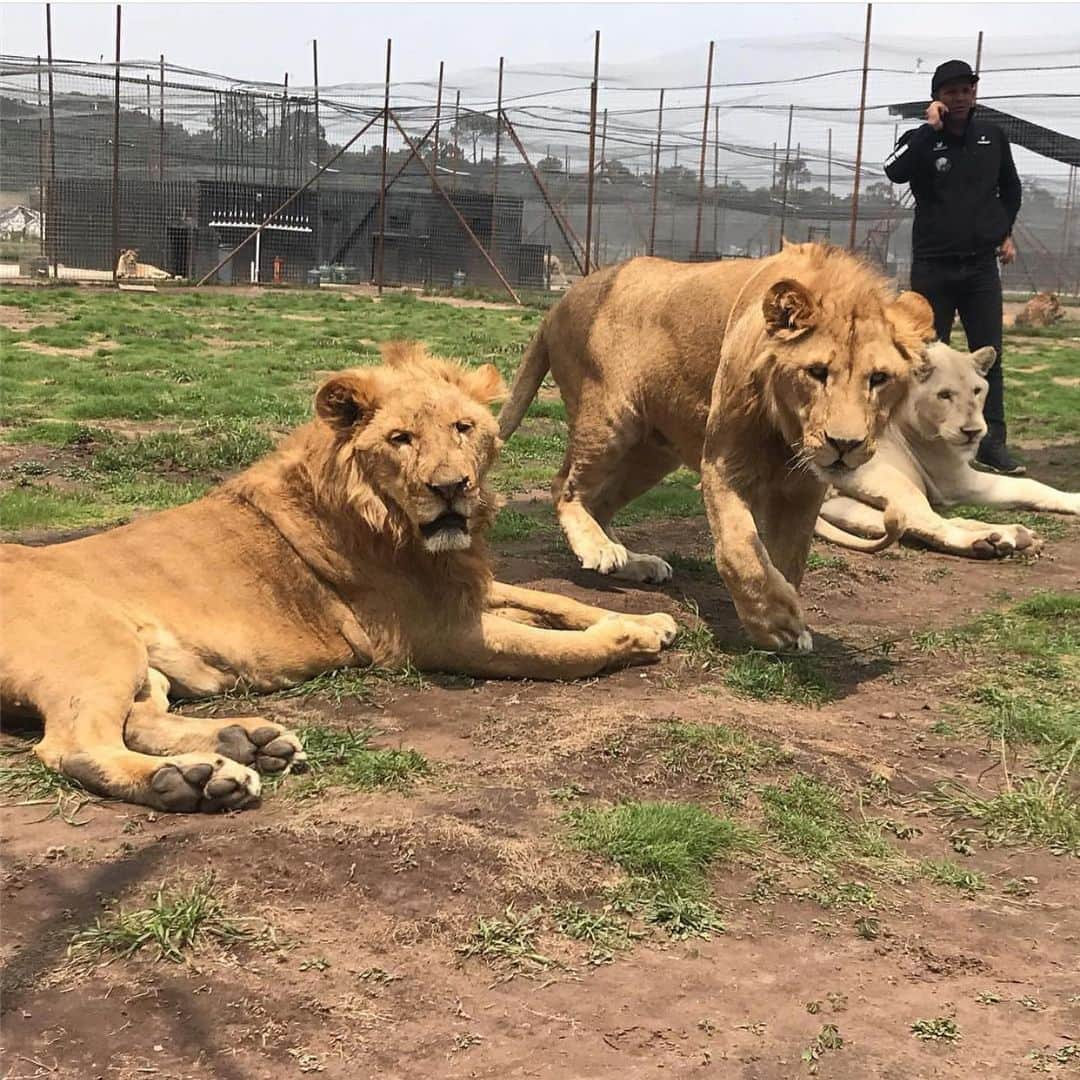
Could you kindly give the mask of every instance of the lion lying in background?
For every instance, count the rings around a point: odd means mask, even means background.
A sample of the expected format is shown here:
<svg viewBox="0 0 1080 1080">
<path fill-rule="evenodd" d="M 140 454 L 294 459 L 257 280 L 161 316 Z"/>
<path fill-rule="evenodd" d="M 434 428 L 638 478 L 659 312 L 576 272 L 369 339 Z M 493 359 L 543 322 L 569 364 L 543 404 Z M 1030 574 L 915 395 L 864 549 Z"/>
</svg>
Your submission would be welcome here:
<svg viewBox="0 0 1080 1080">
<path fill-rule="evenodd" d="M 1016 316 L 1013 322 L 1014 326 L 1019 328 L 1028 327 L 1047 327 L 1052 325 L 1056 322 L 1064 319 L 1065 311 L 1057 295 L 1050 292 L 1040 292 L 1031 298 Z"/>
<path fill-rule="evenodd" d="M 912 369 L 933 334 L 931 307 L 914 292 L 892 297 L 884 279 L 841 249 L 806 243 L 765 259 L 690 265 L 643 257 L 595 273 L 574 285 L 549 313 L 526 353 L 499 421 L 503 439 L 517 428 L 549 369 L 567 407 L 569 446 L 552 488 L 560 525 L 583 567 L 641 582 L 670 579 L 671 567 L 657 556 L 627 550 L 610 527 L 616 512 L 680 465 L 702 472 L 703 495 L 714 537 L 717 565 L 749 637 L 766 648 L 812 645 L 797 595 L 819 509 L 830 478 L 853 470 L 873 456 L 879 432 L 906 391 Z"/>
<path fill-rule="evenodd" d="M 119 256 L 116 273 L 117 278 L 151 280 L 172 278 L 170 274 L 151 264 L 140 263 L 136 260 L 138 253 L 136 249 L 124 249 Z"/>
<path fill-rule="evenodd" d="M 904 522 L 904 534 L 943 552 L 974 558 L 993 558 L 1017 551 L 1035 553 L 1041 546 L 1040 538 L 1020 524 L 987 524 L 972 519 L 940 517 L 931 507 L 973 502 L 987 505 L 1080 515 L 1080 494 L 1066 493 L 1027 478 L 992 475 L 975 470 L 970 464 L 987 427 L 982 413 L 988 383 L 984 376 L 995 360 L 995 350 L 988 346 L 968 355 L 936 342 L 927 348 L 927 366 L 919 372 L 908 397 L 881 438 L 877 454 L 866 465 L 834 479 L 831 496 L 825 501 L 815 530 L 820 537 L 845 546 L 861 544 L 856 536 L 881 536 L 885 532 L 881 507 L 888 505 Z"/>
<path fill-rule="evenodd" d="M 420 346 L 401 343 L 384 350 L 387 367 L 346 371 L 327 379 L 315 398 L 317 418 L 299 429 L 273 453 L 202 499 L 94 536 L 45 548 L 0 545 L 0 606 L 5 622 L 0 684 L 2 706 L 43 716 L 44 736 L 35 749 L 42 761 L 96 792 L 172 812 L 242 807 L 259 796 L 259 771 L 281 771 L 304 760 L 295 735 L 258 717 L 193 718 L 168 714 L 168 699 L 218 694 L 242 683 L 261 691 L 275 690 L 343 666 L 403 664 L 481 676 L 566 679 L 653 659 L 675 636 L 676 624 L 668 615 L 617 615 L 564 598 L 493 582 L 483 536 L 497 509 L 485 478 L 500 445 L 489 403 L 503 388 L 492 364 L 473 370 L 430 357 Z"/>
</svg>

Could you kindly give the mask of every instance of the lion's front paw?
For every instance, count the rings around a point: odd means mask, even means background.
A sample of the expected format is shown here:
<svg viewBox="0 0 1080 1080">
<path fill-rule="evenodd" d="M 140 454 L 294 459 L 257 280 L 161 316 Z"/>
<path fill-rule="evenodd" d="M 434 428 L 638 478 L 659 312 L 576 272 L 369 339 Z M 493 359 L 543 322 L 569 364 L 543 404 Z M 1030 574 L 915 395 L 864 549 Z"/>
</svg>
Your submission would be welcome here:
<svg viewBox="0 0 1080 1080">
<path fill-rule="evenodd" d="M 1042 547 L 1042 540 L 1021 524 L 988 526 L 983 533 L 974 533 L 971 539 L 970 548 L 973 556 L 982 559 L 989 559 L 1006 557 L 1016 552 L 1024 552 L 1028 554 L 1036 554 Z"/>
<path fill-rule="evenodd" d="M 217 752 L 239 763 L 255 767 L 261 773 L 275 773 L 287 771 L 304 772 L 307 768 L 306 757 L 299 739 L 295 734 L 275 724 L 262 722 L 247 726 L 235 721 L 217 731 Z"/>
<path fill-rule="evenodd" d="M 589 570 L 595 570 L 602 574 L 610 574 L 623 569 L 627 564 L 629 556 L 627 550 L 624 545 L 614 542 L 597 545 L 592 552 L 581 558 L 582 568 Z"/>
<path fill-rule="evenodd" d="M 171 812 L 211 812 L 228 809 L 239 809 L 254 803 L 259 797 L 261 784 L 258 774 L 251 769 L 225 757 L 207 757 L 197 754 L 179 754 L 171 757 L 152 774 L 149 784 L 151 795 L 150 803 L 158 809 Z"/>
<path fill-rule="evenodd" d="M 811 652 L 813 648 L 813 640 L 806 623 L 797 592 L 787 581 L 777 574 L 778 580 L 770 580 L 770 587 L 755 604 L 745 606 L 736 601 L 736 607 L 746 632 L 753 642 L 761 648 L 771 651 L 789 651 Z"/>
</svg>

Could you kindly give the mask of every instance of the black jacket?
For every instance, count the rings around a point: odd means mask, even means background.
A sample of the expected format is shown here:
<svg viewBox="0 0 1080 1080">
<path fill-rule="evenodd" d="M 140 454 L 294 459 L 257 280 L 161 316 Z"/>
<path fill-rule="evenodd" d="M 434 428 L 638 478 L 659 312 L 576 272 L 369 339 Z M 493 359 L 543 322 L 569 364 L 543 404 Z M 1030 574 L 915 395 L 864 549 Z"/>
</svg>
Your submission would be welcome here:
<svg viewBox="0 0 1080 1080">
<path fill-rule="evenodd" d="M 909 182 L 916 203 L 912 245 L 915 259 L 991 253 L 1011 231 L 1021 205 L 1021 184 L 1015 168 L 1008 139 L 997 125 L 972 116 L 963 135 L 955 136 L 944 130 L 936 131 L 928 124 L 904 133 L 885 165 L 885 173 L 893 183 Z"/>
</svg>

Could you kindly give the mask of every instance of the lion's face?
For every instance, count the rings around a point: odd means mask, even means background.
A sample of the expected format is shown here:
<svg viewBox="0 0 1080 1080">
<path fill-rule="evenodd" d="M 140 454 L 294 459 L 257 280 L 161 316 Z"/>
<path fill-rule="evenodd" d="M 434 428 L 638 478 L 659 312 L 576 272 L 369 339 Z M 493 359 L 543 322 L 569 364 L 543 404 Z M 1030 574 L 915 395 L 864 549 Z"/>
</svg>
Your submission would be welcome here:
<svg viewBox="0 0 1080 1080">
<path fill-rule="evenodd" d="M 931 441 L 939 440 L 959 449 L 969 458 L 974 455 L 987 429 L 983 411 L 988 384 L 984 376 L 997 358 L 993 347 L 982 348 L 971 354 L 955 350 L 940 342 L 935 342 L 927 348 L 926 365 L 918 371 L 905 408 L 907 420 L 922 437 Z"/>
<path fill-rule="evenodd" d="M 818 298 L 793 279 L 785 279 L 770 287 L 763 301 L 766 329 L 767 369 L 772 386 L 769 398 L 780 429 L 795 452 L 796 463 L 827 483 L 839 473 L 857 468 L 874 455 L 877 439 L 892 413 L 907 392 L 915 364 L 922 361 L 923 343 L 933 335 L 931 308 L 921 296 L 906 292 L 887 306 L 869 294 L 853 305 L 828 297 Z"/>
<path fill-rule="evenodd" d="M 320 418 L 334 429 L 344 453 L 352 458 L 365 482 L 394 516 L 402 517 L 428 552 L 463 550 L 472 546 L 474 528 L 487 524 L 492 502 L 482 483 L 498 452 L 497 424 L 487 405 L 504 390 L 498 371 L 490 364 L 472 370 L 428 356 L 421 346 L 397 342 L 383 352 L 391 367 L 343 372 L 327 381 L 318 392 L 315 407 Z"/>
</svg>

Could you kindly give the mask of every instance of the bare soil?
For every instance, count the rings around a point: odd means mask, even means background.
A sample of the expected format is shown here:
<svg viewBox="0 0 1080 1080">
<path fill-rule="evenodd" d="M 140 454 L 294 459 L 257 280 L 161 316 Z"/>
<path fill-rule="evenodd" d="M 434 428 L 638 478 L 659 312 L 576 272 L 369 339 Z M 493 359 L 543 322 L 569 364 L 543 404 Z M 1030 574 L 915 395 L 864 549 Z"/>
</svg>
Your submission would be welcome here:
<svg viewBox="0 0 1080 1080">
<path fill-rule="evenodd" d="M 919 795 L 944 778 L 993 792 L 1001 780 L 996 747 L 932 735 L 934 722 L 951 717 L 957 680 L 969 674 L 952 655 L 917 653 L 910 631 L 950 627 L 993 605 L 992 595 L 1073 588 L 1080 579 L 1080 540 L 1075 531 L 1034 562 L 975 563 L 905 548 L 889 559 L 844 553 L 846 567 L 812 572 L 804 587 L 819 649 L 834 661 L 840 698 L 819 709 L 737 698 L 718 679 L 671 652 L 659 664 L 569 685 L 436 679 L 424 690 L 385 686 L 372 701 L 269 700 L 231 709 L 302 723 L 380 727 L 379 745 L 415 747 L 439 767 L 410 793 L 359 794 L 337 789 L 303 800 L 278 791 L 253 811 L 216 817 L 158 815 L 124 804 L 91 804 L 69 825 L 40 805 L 7 807 L 2 847 L 4 1077 L 276 1079 L 311 1072 L 339 1078 L 708 1076 L 777 1080 L 811 1074 L 801 1056 L 826 1023 L 837 1025 L 844 1047 L 822 1052 L 816 1075 L 841 1078 L 1024 1076 L 1037 1064 L 1028 1053 L 1051 1052 L 1080 1037 L 1078 871 L 1076 861 L 1029 849 L 995 848 L 957 856 L 948 841 L 957 824 L 933 815 Z M 918 830 L 896 845 L 914 857 L 955 858 L 986 875 L 990 888 L 971 897 L 925 883 L 879 889 L 879 934 L 869 941 L 855 931 L 856 913 L 758 889 L 767 866 L 747 859 L 716 870 L 712 881 L 727 933 L 675 942 L 659 932 L 602 966 L 589 965 L 583 945 L 548 933 L 537 945 L 554 963 L 543 972 L 512 978 L 455 952 L 478 917 L 581 898 L 615 876 L 605 864 L 569 850 L 562 841 L 560 790 L 575 790 L 587 804 L 625 798 L 712 798 L 707 782 L 666 774 L 654 752 L 657 724 L 720 721 L 788 748 L 798 768 L 847 786 L 886 776 L 898 802 L 874 809 Z M 106 898 L 139 907 L 163 881 L 187 885 L 209 870 L 232 911 L 270 929 L 255 941 L 174 964 L 141 955 L 80 972 L 65 957 L 71 934 L 95 921 Z M 503 546 L 499 576 L 630 611 L 667 610 L 686 620 L 685 597 L 694 600 L 720 640 L 739 639 L 728 596 L 711 575 L 678 578 L 665 589 L 623 587 L 581 572 L 561 546 L 540 540 Z M 646 524 L 627 531 L 635 549 L 707 556 L 710 545 L 704 520 Z M 962 1036 L 957 1043 L 922 1043 L 909 1032 L 915 1019 L 953 1016 Z M 1076 455 L 1047 449 L 1040 475 L 1075 473 Z M 1001 887 L 1009 879 L 1027 879 L 1031 895 L 1010 896 Z M 895 642 L 888 655 L 868 647 L 885 639 Z"/>
</svg>

